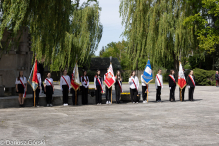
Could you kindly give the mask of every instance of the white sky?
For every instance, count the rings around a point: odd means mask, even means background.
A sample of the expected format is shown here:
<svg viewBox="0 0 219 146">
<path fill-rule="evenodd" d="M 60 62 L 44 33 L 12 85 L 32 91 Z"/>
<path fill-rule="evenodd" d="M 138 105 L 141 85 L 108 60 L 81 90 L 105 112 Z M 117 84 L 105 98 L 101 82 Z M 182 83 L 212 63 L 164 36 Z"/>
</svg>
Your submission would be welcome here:
<svg viewBox="0 0 219 146">
<path fill-rule="evenodd" d="M 113 41 L 114 42 L 122 41 L 123 37 L 120 37 L 124 29 L 123 28 L 121 24 L 122 20 L 120 17 L 119 10 L 120 0 L 97 0 L 99 1 L 99 5 L 102 9 L 100 17 L 100 20 L 103 26 L 103 31 L 102 38 L 99 44 L 98 49 L 95 53 L 95 55 L 99 56 L 99 51 L 101 50 L 102 46 L 106 46 L 109 43 Z M 88 1 L 86 0 L 80 0 L 80 5 L 83 2 Z"/>
</svg>

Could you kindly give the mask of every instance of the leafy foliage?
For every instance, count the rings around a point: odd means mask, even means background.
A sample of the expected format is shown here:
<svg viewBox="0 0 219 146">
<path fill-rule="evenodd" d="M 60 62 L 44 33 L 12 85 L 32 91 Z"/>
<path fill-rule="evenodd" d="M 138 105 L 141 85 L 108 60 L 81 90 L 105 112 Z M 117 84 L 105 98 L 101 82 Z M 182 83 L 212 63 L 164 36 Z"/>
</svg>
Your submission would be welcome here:
<svg viewBox="0 0 219 146">
<path fill-rule="evenodd" d="M 18 31 L 22 29 L 22 27 L 28 27 L 30 31 L 32 46 L 32 51 L 37 54 L 38 60 L 44 59 L 45 65 L 51 66 L 51 70 L 59 68 L 59 69 L 63 69 L 68 66 L 73 66 L 76 60 L 76 56 L 78 56 L 78 62 L 81 63 L 85 62 L 89 59 L 89 55 L 93 54 L 97 47 L 102 35 L 102 26 L 99 18 L 101 10 L 97 1 L 95 0 L 89 0 L 80 6 L 79 4 L 80 0 L 57 0 L 59 1 L 45 0 L 1 0 L 3 14 L 1 19 L 0 34 L 0 40 L 2 39 L 5 28 L 9 29 L 12 33 L 12 37 L 18 36 Z"/>
<path fill-rule="evenodd" d="M 193 71 L 195 76 L 196 82 L 195 80 L 196 84 L 196 85 L 200 85 L 207 86 L 205 85 L 209 86 L 207 85 L 215 86 L 216 81 L 215 80 L 215 72 L 216 71 L 212 70 L 209 71 L 197 68 L 196 67 Z"/>
</svg>

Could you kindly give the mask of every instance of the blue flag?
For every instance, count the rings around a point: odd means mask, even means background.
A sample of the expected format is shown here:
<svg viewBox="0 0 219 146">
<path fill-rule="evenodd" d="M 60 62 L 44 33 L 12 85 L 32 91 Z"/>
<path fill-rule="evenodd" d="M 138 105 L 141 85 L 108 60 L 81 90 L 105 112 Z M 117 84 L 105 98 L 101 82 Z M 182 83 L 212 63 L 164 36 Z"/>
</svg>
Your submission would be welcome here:
<svg viewBox="0 0 219 146">
<path fill-rule="evenodd" d="M 151 66 L 150 61 L 149 59 L 146 66 L 142 77 L 146 84 L 150 83 L 153 79 L 153 76 Z"/>
</svg>

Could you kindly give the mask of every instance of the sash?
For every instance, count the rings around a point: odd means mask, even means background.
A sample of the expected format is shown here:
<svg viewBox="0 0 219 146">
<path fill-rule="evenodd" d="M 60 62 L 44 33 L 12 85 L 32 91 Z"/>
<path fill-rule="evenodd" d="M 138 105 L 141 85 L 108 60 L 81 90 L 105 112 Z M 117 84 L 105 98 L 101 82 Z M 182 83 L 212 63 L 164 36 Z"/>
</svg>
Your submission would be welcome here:
<svg viewBox="0 0 219 146">
<path fill-rule="evenodd" d="M 195 88 L 195 83 L 192 77 L 191 76 L 190 74 L 189 76 Z"/>
<path fill-rule="evenodd" d="M 121 92 L 122 93 L 123 92 L 122 87 L 120 81 L 116 80 L 118 81 Z"/>
<path fill-rule="evenodd" d="M 52 87 L 53 87 L 52 83 L 46 78 L 46 79 Z"/>
<path fill-rule="evenodd" d="M 83 78 L 85 77 L 84 81 L 85 81 L 87 85 L 86 77 L 84 75 Z"/>
<path fill-rule="evenodd" d="M 156 74 L 157 80 L 159 81 L 161 88 L 162 86 L 158 76 Z"/>
<path fill-rule="evenodd" d="M 62 76 L 62 77 L 68 86 L 69 89 L 69 86 L 65 78 Z"/>
<path fill-rule="evenodd" d="M 98 77 L 97 79 L 97 76 L 95 76 L 97 80 L 98 81 L 101 88 L 101 92 L 103 93 L 103 91 L 101 83 Z"/>
<path fill-rule="evenodd" d="M 175 83 L 176 83 L 174 78 L 170 75 L 168 76 L 171 77 L 174 82 Z"/>
<path fill-rule="evenodd" d="M 22 81 L 20 77 L 20 81 L 24 88 L 24 92 L 23 97 L 24 99 L 26 97 L 25 86 Z"/>
<path fill-rule="evenodd" d="M 137 87 L 133 79 L 132 80 L 133 82 L 138 93 L 138 91 Z"/>
</svg>

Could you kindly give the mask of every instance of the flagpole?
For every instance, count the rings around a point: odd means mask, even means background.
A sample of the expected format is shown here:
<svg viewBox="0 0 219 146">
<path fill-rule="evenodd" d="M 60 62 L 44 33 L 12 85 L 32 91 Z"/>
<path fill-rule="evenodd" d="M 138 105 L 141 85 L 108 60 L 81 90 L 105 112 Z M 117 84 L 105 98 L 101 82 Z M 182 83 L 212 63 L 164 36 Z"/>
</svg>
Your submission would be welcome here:
<svg viewBox="0 0 219 146">
<path fill-rule="evenodd" d="M 148 92 L 149 94 L 148 89 L 148 84 L 147 87 L 147 103 L 148 101 Z"/>
<path fill-rule="evenodd" d="M 111 87 L 111 105 L 112 103 L 112 85 Z M 110 56 L 110 64 L 112 64 L 112 56 Z M 114 73 L 113 72 L 113 74 L 114 74 Z"/>
<path fill-rule="evenodd" d="M 34 92 L 34 108 L 35 106 L 35 90 Z"/>
<path fill-rule="evenodd" d="M 75 92 L 75 105 L 77 105 L 77 89 Z"/>
<path fill-rule="evenodd" d="M 180 101 L 182 101 L 182 89 L 180 87 Z"/>
</svg>

